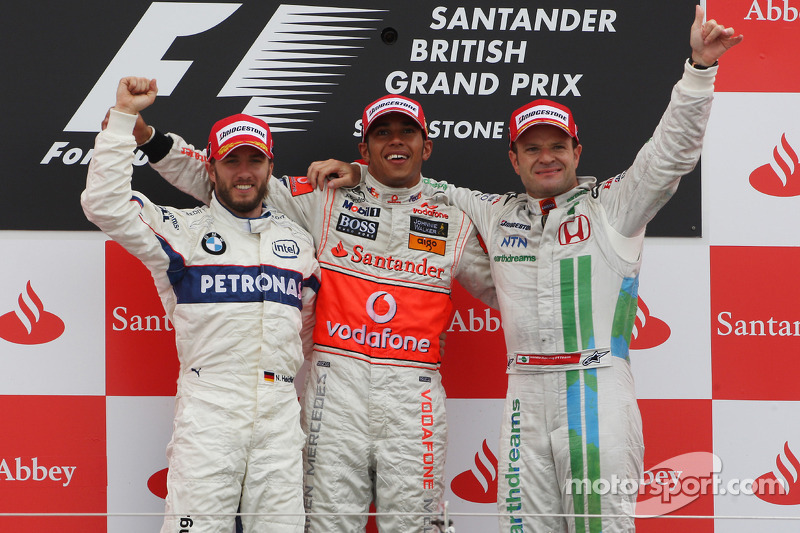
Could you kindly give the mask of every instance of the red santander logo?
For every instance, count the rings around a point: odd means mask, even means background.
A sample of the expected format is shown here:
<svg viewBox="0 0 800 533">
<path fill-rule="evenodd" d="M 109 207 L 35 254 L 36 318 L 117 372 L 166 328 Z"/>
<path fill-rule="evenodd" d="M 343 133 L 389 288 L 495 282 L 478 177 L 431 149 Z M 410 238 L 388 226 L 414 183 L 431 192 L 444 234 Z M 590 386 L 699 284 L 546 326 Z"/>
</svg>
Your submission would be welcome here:
<svg viewBox="0 0 800 533">
<path fill-rule="evenodd" d="M 0 337 L 13 343 L 31 345 L 49 343 L 62 335 L 65 329 L 64 322 L 57 316 L 44 310 L 44 306 L 41 299 L 32 287 L 30 281 L 28 281 L 24 292 L 19 295 L 17 309 L 0 316 Z"/>
<path fill-rule="evenodd" d="M 344 257 L 348 255 L 348 253 L 344 248 L 344 247 L 341 241 L 340 241 L 337 246 L 333 247 L 331 250 L 332 255 L 333 255 L 338 258 L 340 258 Z"/>
<path fill-rule="evenodd" d="M 638 307 L 631 341 L 630 348 L 640 350 L 653 348 L 662 344 L 668 340 L 671 334 L 671 330 L 668 324 L 659 318 L 652 316 L 648 307 L 640 297 L 638 301 Z"/>
<path fill-rule="evenodd" d="M 776 146 L 773 151 L 774 162 L 766 164 L 754 170 L 750 175 L 749 181 L 753 188 L 760 192 L 771 196 L 782 197 L 791 197 L 800 195 L 800 163 L 796 152 L 787 140 L 785 133 L 781 136 L 780 144 Z"/>
<path fill-rule="evenodd" d="M 166 499 L 167 493 L 167 482 L 168 468 L 164 468 L 150 476 L 147 482 L 147 486 L 151 493 L 161 499 Z"/>
<path fill-rule="evenodd" d="M 779 454 L 776 458 L 776 466 L 782 477 L 778 477 L 772 472 L 767 473 L 756 479 L 753 487 L 754 493 L 758 498 L 766 502 L 778 505 L 800 505 L 800 462 L 791 450 L 787 441 L 784 446 L 783 453 L 785 459 Z"/>
<path fill-rule="evenodd" d="M 478 503 L 495 503 L 497 499 L 498 477 L 498 461 L 484 438 L 481 449 L 475 455 L 475 468 L 463 472 L 456 476 L 451 483 L 451 489 L 454 494 L 467 501 Z"/>
</svg>

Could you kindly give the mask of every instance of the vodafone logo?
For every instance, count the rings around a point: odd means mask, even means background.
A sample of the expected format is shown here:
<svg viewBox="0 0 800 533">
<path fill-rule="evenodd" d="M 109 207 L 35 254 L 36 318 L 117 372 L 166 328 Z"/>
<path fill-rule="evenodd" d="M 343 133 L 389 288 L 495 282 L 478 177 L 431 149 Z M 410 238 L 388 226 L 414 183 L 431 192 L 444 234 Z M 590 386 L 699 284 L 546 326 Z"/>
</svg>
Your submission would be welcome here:
<svg viewBox="0 0 800 533">
<path fill-rule="evenodd" d="M 478 503 L 495 503 L 497 498 L 498 482 L 498 461 L 484 438 L 481 448 L 475 455 L 475 463 L 472 468 L 457 475 L 451 483 L 451 490 L 459 497 L 467 501 Z"/>
<path fill-rule="evenodd" d="M 450 216 L 437 210 L 439 206 L 437 205 L 432 205 L 425 202 L 418 208 L 412 208 L 412 213 L 419 214 L 436 218 L 448 218 Z"/>
<path fill-rule="evenodd" d="M 384 324 L 393 319 L 397 311 L 397 305 L 393 296 L 387 292 L 383 291 L 378 291 L 369 296 L 366 305 L 366 311 L 369 317 L 375 322 L 379 324 Z M 378 305 L 383 312 L 376 311 L 376 305 L 379 300 L 383 303 Z"/>
<path fill-rule="evenodd" d="M 771 504 L 782 505 L 800 505 L 800 462 L 791 450 L 787 441 L 784 446 L 783 453 L 776 456 L 776 467 L 781 476 L 776 476 L 774 472 L 767 473 L 756 479 L 753 488 L 754 494 L 760 499 Z"/>
<path fill-rule="evenodd" d="M 428 353 L 431 347 L 430 339 L 416 337 L 412 335 L 404 335 L 394 332 L 392 327 L 385 327 L 379 331 L 373 331 L 373 325 L 364 323 L 357 325 L 345 324 L 328 320 L 326 324 L 327 335 L 331 339 L 337 339 L 350 349 L 363 349 L 367 347 L 373 348 L 394 353 L 398 351 Z M 365 310 L 368 318 L 376 324 L 386 324 L 395 318 L 398 310 L 395 298 L 390 294 L 384 291 L 375 291 L 367 298 Z"/>
<path fill-rule="evenodd" d="M 779 197 L 791 197 L 800 195 L 800 162 L 797 153 L 788 141 L 785 132 L 781 137 L 780 143 L 773 149 L 773 161 L 754 170 L 750 175 L 749 181 L 752 187 L 763 194 Z"/>
<path fill-rule="evenodd" d="M 640 296 L 638 302 L 638 306 L 631 342 L 630 348 L 640 350 L 653 348 L 662 344 L 668 340 L 671 334 L 671 330 L 668 324 L 659 318 L 651 316 L 648 306 L 644 302 Z"/>
<path fill-rule="evenodd" d="M 28 281 L 25 291 L 18 297 L 18 307 L 13 311 L 0 316 L 0 338 L 14 343 L 32 345 L 49 343 L 62 335 L 65 329 L 64 322 L 56 315 L 45 311 L 41 300 Z"/>
</svg>

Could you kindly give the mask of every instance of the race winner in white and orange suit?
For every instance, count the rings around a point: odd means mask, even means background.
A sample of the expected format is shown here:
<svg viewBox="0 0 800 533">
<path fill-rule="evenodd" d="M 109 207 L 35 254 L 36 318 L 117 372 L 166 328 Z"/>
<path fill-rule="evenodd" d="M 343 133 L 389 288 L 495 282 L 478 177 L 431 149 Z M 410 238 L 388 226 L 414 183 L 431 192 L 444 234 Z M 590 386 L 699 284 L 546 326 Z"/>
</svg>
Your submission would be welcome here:
<svg viewBox="0 0 800 533">
<path fill-rule="evenodd" d="M 447 328 L 452 305 L 450 294 L 456 278 L 469 292 L 496 307 L 487 257 L 478 241 L 473 225 L 460 209 L 436 204 L 422 193 L 421 176 L 418 169 L 409 187 L 389 187 L 370 174 L 355 188 L 315 191 L 304 177 L 285 177 L 271 182 L 269 197 L 285 212 L 313 234 L 323 275 L 316 311 L 315 345 L 304 396 L 303 427 L 308 437 L 305 453 L 305 497 L 308 531 L 322 533 L 364 531 L 366 516 L 317 516 L 312 513 L 364 513 L 373 499 L 378 513 L 428 513 L 423 516 L 377 516 L 380 532 L 437 532 L 431 521 L 438 513 L 444 490 L 444 468 L 447 440 L 445 397 L 440 375 L 440 334 Z M 402 168 L 417 157 L 409 146 L 429 141 L 420 104 L 402 97 L 387 96 L 366 107 L 363 130 L 385 138 L 393 134 L 379 120 L 409 121 L 388 144 L 396 147 L 381 163 Z M 150 143 L 163 147 L 155 151 L 145 147 L 155 169 L 174 184 L 204 201 L 208 187 L 191 149 L 179 136 L 155 134 Z"/>
<path fill-rule="evenodd" d="M 638 283 L 646 225 L 674 193 L 681 177 L 692 170 L 698 161 L 712 101 L 717 58 L 724 52 L 703 54 L 693 45 L 695 59 L 686 62 L 682 79 L 675 85 L 669 105 L 654 133 L 625 172 L 598 184 L 595 178 L 575 175 L 581 148 L 572 111 L 557 102 L 538 99 L 513 112 L 510 122 L 510 159 L 528 194 L 486 194 L 427 179 L 426 194 L 441 191 L 432 201 L 457 205 L 469 215 L 485 240 L 490 256 L 508 352 L 508 386 L 500 440 L 498 504 L 501 532 L 627 532 L 635 530 L 633 517 L 526 517 L 522 514 L 632 515 L 642 474 L 644 449 L 641 422 L 629 360 L 629 345 L 637 308 Z M 702 24 L 701 9 L 695 23 Z"/>
<path fill-rule="evenodd" d="M 258 135 L 232 133 L 215 149 L 218 191 L 225 166 L 228 199 L 250 197 L 252 215 L 247 217 L 239 206 L 214 195 L 209 205 L 189 210 L 158 206 L 130 187 L 136 143 L 132 132 L 140 106 L 118 108 L 123 83 L 135 88 L 142 78 L 126 78 L 118 91 L 118 105 L 110 113 L 107 128 L 98 135 L 81 202 L 88 218 L 149 268 L 167 314 L 174 325 L 180 369 L 178 378 L 173 435 L 167 451 L 169 469 L 166 514 L 162 533 L 217 533 L 234 531 L 234 513 L 285 513 L 281 516 L 243 516 L 244 532 L 299 532 L 303 530 L 302 467 L 303 433 L 300 424 L 300 408 L 293 380 L 304 361 L 302 335 L 310 352 L 314 302 L 321 277 L 310 234 L 263 201 L 264 194 L 252 172 L 238 170 L 254 161 L 261 169 L 264 188 L 272 168 L 271 138 L 265 122 L 241 114 L 218 122 L 211 134 L 247 129 Z M 144 86 L 131 93 L 140 94 Z"/>
</svg>

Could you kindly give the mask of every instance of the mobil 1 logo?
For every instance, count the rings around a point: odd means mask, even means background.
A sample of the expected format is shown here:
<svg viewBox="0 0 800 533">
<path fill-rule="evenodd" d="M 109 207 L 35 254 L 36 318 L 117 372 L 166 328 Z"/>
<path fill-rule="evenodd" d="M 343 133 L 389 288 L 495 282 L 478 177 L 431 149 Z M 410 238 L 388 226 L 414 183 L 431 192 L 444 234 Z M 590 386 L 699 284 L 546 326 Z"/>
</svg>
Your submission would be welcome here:
<svg viewBox="0 0 800 533">
<path fill-rule="evenodd" d="M 341 232 L 372 240 L 376 240 L 379 224 L 377 221 L 367 220 L 351 216 L 345 213 L 340 213 L 336 229 Z"/>
</svg>

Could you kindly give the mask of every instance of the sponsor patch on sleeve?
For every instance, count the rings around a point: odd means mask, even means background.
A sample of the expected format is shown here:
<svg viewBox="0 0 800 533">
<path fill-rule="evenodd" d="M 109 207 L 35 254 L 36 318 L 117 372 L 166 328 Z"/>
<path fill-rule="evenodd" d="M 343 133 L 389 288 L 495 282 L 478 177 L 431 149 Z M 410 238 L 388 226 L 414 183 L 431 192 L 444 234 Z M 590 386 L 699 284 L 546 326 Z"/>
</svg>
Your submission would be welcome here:
<svg viewBox="0 0 800 533">
<path fill-rule="evenodd" d="M 307 194 L 313 192 L 313 188 L 311 184 L 306 176 L 288 176 L 288 182 L 289 188 L 292 196 L 297 196 Z"/>
</svg>

